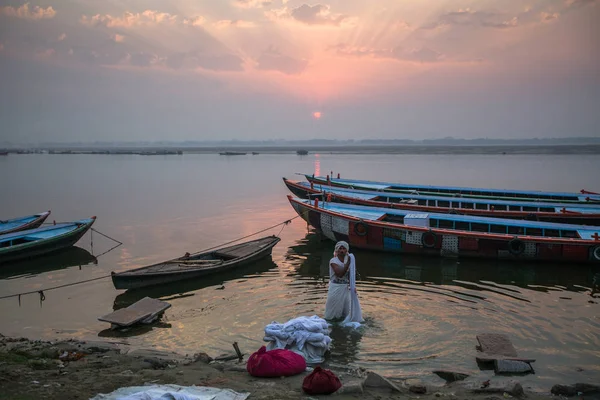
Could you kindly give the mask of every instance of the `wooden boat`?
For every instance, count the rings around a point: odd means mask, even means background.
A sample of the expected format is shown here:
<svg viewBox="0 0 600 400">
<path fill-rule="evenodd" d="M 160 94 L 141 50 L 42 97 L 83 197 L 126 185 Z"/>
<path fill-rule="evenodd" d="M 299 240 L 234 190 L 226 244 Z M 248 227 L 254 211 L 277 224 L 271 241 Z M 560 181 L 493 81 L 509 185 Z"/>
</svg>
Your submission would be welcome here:
<svg viewBox="0 0 600 400">
<path fill-rule="evenodd" d="M 194 255 L 189 255 L 149 266 L 118 273 L 111 272 L 113 284 L 116 289 L 134 289 L 177 281 L 193 279 L 203 276 L 240 267 L 256 261 L 271 254 L 273 248 L 281 239 L 275 236 L 270 236 Z"/>
<path fill-rule="evenodd" d="M 392 252 L 454 257 L 477 257 L 498 259 L 543 260 L 569 262 L 594 263 L 600 264 L 600 228 L 591 226 L 467 216 L 449 214 L 421 213 L 401 210 L 305 200 L 288 196 L 289 201 L 297 213 L 318 231 L 333 241 L 346 240 L 352 247 Z"/>
<path fill-rule="evenodd" d="M 291 181 L 284 178 L 284 182 L 290 191 L 300 198 L 319 198 L 334 202 L 426 212 L 458 214 L 499 218 L 524 219 L 551 222 L 593 225 L 600 225 L 600 204 L 593 203 L 587 204 L 574 204 L 529 202 L 525 201 L 465 198 L 451 198 L 440 196 L 430 196 L 348 189 L 299 181 Z"/>
<path fill-rule="evenodd" d="M 59 223 L 54 225 L 2 235 L 0 235 L 0 264 L 27 258 L 31 258 L 67 248 L 75 244 L 91 227 L 97 218 L 92 216 L 92 218 L 68 223 Z"/>
<path fill-rule="evenodd" d="M 0 235 L 6 234 L 23 230 L 32 229 L 39 227 L 47 218 L 50 215 L 51 211 L 45 212 L 28 216 L 15 218 L 7 220 L 0 220 Z"/>
<path fill-rule="evenodd" d="M 495 199 L 509 199 L 523 201 L 551 201 L 563 203 L 581 203 L 585 204 L 594 203 L 600 203 L 600 194 L 583 190 L 579 193 L 549 192 L 500 189 L 471 188 L 465 187 L 419 185 L 413 184 L 406 184 L 360 180 L 346 179 L 326 177 L 316 177 L 313 175 L 305 175 L 306 179 L 314 184 L 319 184 L 332 186 L 366 190 L 374 190 L 384 192 L 390 192 L 441 196 L 474 198 Z"/>
</svg>

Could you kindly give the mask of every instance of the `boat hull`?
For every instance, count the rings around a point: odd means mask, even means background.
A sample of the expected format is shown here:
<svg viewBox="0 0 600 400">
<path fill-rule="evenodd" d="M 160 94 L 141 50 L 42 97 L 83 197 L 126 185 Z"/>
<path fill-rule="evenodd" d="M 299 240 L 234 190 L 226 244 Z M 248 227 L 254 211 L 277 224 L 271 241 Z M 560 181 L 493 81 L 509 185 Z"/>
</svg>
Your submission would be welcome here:
<svg viewBox="0 0 600 400">
<path fill-rule="evenodd" d="M 43 224 L 50 214 L 50 210 L 46 212 L 35 215 L 38 217 L 33 220 L 26 222 L 10 228 L 4 229 L 0 226 L 0 235 L 21 231 L 30 229 L 34 229 L 39 227 Z M 26 219 L 29 217 L 24 217 L 21 219 Z M 17 220 L 19 219 L 14 219 Z"/>
<path fill-rule="evenodd" d="M 122 273 L 111 273 L 111 277 L 115 288 L 128 290 L 148 287 L 180 281 L 186 281 L 200 278 L 204 276 L 210 275 L 246 266 L 272 254 L 272 249 L 281 239 L 275 236 L 272 242 L 257 252 L 241 259 L 236 259 L 213 268 L 197 269 L 186 271 L 167 273 L 158 273 L 139 275 L 130 275 L 126 272 Z"/>
<path fill-rule="evenodd" d="M 385 252 L 415 254 L 430 256 L 454 258 L 480 258 L 514 260 L 545 261 L 577 263 L 594 263 L 600 265 L 600 243 L 585 243 L 581 240 L 561 239 L 554 240 L 546 237 L 526 237 L 495 234 L 488 234 L 466 231 L 451 231 L 443 229 L 420 227 L 377 221 L 365 220 L 319 208 L 288 196 L 289 201 L 296 212 L 310 225 L 325 237 L 333 241 L 347 241 L 351 247 Z M 519 241 L 515 249 L 515 240 Z"/>
<path fill-rule="evenodd" d="M 72 246 L 79 241 L 84 234 L 90 229 L 95 221 L 95 216 L 88 223 L 82 224 L 72 231 L 59 236 L 54 237 L 7 248 L 0 249 L 0 265 L 6 264 L 17 261 L 34 258 L 65 249 Z M 23 230 L 23 233 L 28 232 Z"/>
<path fill-rule="evenodd" d="M 573 204 L 600 204 L 600 194 L 582 190 L 580 194 L 573 193 L 551 192 L 542 192 L 538 191 L 532 192 L 516 190 L 492 189 L 414 185 L 371 181 L 353 180 L 305 175 L 307 181 L 317 184 L 346 188 L 368 190 L 377 190 L 382 192 L 424 194 L 440 196 L 507 200 L 514 200 L 534 202 L 539 201 L 549 201 Z"/>
<path fill-rule="evenodd" d="M 589 225 L 600 225 L 600 213 L 583 213 L 567 211 L 563 212 L 516 211 L 491 210 L 487 210 L 471 208 L 456 208 L 424 206 L 416 204 L 409 204 L 397 203 L 368 199 L 364 199 L 336 193 L 331 193 L 331 201 L 346 204 L 350 204 L 415 211 L 441 213 L 454 213 L 458 214 L 485 217 L 516 219 L 524 219 L 548 222 Z M 321 200 L 323 198 L 322 191 L 325 187 L 319 184 L 315 185 L 311 188 L 284 178 L 284 182 L 288 188 L 293 194 L 302 199 L 317 198 Z"/>
</svg>

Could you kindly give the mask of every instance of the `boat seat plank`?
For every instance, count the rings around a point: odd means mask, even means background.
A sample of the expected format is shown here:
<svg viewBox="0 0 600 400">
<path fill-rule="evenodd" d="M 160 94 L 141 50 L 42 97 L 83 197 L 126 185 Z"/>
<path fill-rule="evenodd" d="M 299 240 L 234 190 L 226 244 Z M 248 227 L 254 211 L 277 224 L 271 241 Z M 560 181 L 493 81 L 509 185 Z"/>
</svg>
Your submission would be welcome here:
<svg viewBox="0 0 600 400">
<path fill-rule="evenodd" d="M 215 252 L 215 256 L 234 257 L 244 257 L 254 252 L 259 250 L 265 246 L 258 243 L 253 243 L 251 244 L 247 244 L 232 248 L 225 251 L 221 251 Z"/>
<path fill-rule="evenodd" d="M 485 333 L 476 336 L 477 341 L 479 342 L 480 350 L 485 353 L 505 356 L 508 357 L 518 357 L 518 354 L 516 350 L 507 335 L 503 334 L 489 333 Z"/>
<path fill-rule="evenodd" d="M 136 323 L 151 319 L 156 316 L 163 313 L 167 309 L 171 307 L 172 304 L 148 297 L 142 299 L 126 308 L 120 309 L 97 319 L 99 320 L 123 327 L 131 326 Z"/>
</svg>

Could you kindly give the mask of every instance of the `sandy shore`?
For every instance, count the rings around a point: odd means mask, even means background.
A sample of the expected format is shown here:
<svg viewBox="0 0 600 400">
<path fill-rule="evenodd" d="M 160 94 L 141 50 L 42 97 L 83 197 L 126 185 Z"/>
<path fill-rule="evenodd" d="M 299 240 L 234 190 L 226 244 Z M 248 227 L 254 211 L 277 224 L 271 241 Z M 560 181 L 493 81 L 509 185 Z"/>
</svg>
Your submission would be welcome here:
<svg viewBox="0 0 600 400">
<path fill-rule="evenodd" d="M 309 371 L 293 377 L 268 379 L 251 377 L 246 371 L 245 362 L 212 360 L 210 356 L 203 353 L 186 355 L 128 348 L 125 344 L 110 342 L 87 342 L 72 340 L 52 342 L 0 336 L 0 391 L 3 400 L 27 400 L 31 399 L 60 400 L 88 399 L 100 393 L 109 393 L 121 387 L 149 384 L 169 384 L 205 386 L 232 389 L 239 392 L 250 392 L 250 399 L 289 399 L 312 398 L 302 392 L 302 381 Z M 345 386 L 332 396 L 342 399 L 369 399 L 436 398 L 498 400 L 513 397 L 526 397 L 530 399 L 547 399 L 551 396 L 549 387 L 548 393 L 523 393 L 521 386 L 516 380 L 511 378 L 495 380 L 485 389 L 481 389 L 482 382 L 463 380 L 437 387 L 425 387 L 421 382 L 413 380 L 405 381 L 386 379 L 366 370 L 349 370 L 333 370 Z"/>
</svg>

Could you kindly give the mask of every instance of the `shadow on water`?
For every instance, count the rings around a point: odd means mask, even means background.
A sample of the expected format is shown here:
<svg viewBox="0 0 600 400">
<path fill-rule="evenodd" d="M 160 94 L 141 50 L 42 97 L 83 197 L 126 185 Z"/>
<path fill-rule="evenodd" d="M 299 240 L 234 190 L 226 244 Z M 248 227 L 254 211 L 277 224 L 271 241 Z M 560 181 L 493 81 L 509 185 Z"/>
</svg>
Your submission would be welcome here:
<svg viewBox="0 0 600 400">
<path fill-rule="evenodd" d="M 128 290 L 116 296 L 113 306 L 113 310 L 117 310 L 128 306 L 145 297 L 159 298 L 164 301 L 177 298 L 193 296 L 195 291 L 203 289 L 212 286 L 223 285 L 228 281 L 243 278 L 253 278 L 251 276 L 263 273 L 277 267 L 277 264 L 270 258 L 265 258 L 254 263 L 237 269 L 228 270 L 218 274 L 205 276 L 194 280 L 190 280 L 155 286 L 133 290 Z"/>
<path fill-rule="evenodd" d="M 98 334 L 99 337 L 114 338 L 124 338 L 137 336 L 145 334 L 157 329 L 171 328 L 173 326 L 169 323 L 161 321 L 157 321 L 150 324 L 141 324 L 135 325 L 131 327 L 123 329 L 114 329 L 108 328 L 101 331 Z"/>
<path fill-rule="evenodd" d="M 30 260 L 26 260 L 8 264 L 0 268 L 0 279 L 14 279 L 37 275 L 41 273 L 54 271 L 64 269 L 75 266 L 81 267 L 90 264 L 98 264 L 97 258 L 88 251 L 79 247 L 73 246 L 59 252 L 36 258 Z"/>
<path fill-rule="evenodd" d="M 559 263 L 474 259 L 457 259 L 426 257 L 414 255 L 397 254 L 351 249 L 356 256 L 358 281 L 377 281 L 384 286 L 387 279 L 400 279 L 416 284 L 449 285 L 467 286 L 471 289 L 478 290 L 477 285 L 470 285 L 482 282 L 516 286 L 538 291 L 549 291 L 555 287 L 574 292 L 582 292 L 591 290 L 595 277 L 600 271 L 600 266 L 559 264 Z M 333 252 L 334 242 L 321 239 L 321 234 L 310 232 L 296 245 L 290 246 L 285 258 L 295 269 L 294 274 L 324 282 L 329 275 L 328 264 Z"/>
</svg>

